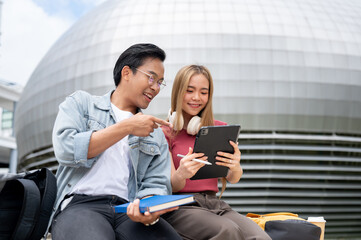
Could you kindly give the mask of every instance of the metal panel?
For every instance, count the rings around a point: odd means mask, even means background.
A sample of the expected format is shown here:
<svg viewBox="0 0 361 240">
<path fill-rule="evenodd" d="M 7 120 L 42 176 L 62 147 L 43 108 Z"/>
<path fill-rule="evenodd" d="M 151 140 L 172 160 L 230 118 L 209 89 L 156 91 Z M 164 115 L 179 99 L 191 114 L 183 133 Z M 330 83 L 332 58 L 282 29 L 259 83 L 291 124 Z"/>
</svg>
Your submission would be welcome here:
<svg viewBox="0 0 361 240">
<path fill-rule="evenodd" d="M 311 216 L 324 216 L 327 221 L 326 228 L 326 238 L 341 237 L 358 239 L 361 235 L 361 141 L 361 135 L 345 136 L 334 134 L 320 134 L 280 133 L 274 132 L 261 134 L 248 132 L 239 136 L 239 147 L 242 153 L 241 164 L 244 170 L 244 175 L 238 184 L 229 184 L 222 198 L 238 211 L 244 214 L 249 212 L 258 213 L 265 213 L 285 211 L 297 213 L 304 218 Z"/>
</svg>

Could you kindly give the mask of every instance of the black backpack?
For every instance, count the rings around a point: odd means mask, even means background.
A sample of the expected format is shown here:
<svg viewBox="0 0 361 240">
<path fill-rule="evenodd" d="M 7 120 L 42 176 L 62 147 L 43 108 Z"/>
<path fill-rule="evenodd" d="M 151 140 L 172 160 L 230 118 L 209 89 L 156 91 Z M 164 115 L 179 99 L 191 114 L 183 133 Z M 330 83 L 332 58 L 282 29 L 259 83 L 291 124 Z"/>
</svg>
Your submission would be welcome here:
<svg viewBox="0 0 361 240">
<path fill-rule="evenodd" d="M 0 240 L 6 239 L 23 240 L 38 240 L 42 238 L 47 230 L 48 224 L 56 197 L 57 190 L 56 179 L 53 173 L 46 168 L 25 174 L 19 174 L 14 177 L 7 179 L 0 193 Z"/>
<path fill-rule="evenodd" d="M 270 221 L 266 222 L 265 227 L 265 232 L 274 240 L 319 240 L 321 233 L 321 228 L 307 221 L 292 219 L 286 220 L 280 220 Z"/>
</svg>

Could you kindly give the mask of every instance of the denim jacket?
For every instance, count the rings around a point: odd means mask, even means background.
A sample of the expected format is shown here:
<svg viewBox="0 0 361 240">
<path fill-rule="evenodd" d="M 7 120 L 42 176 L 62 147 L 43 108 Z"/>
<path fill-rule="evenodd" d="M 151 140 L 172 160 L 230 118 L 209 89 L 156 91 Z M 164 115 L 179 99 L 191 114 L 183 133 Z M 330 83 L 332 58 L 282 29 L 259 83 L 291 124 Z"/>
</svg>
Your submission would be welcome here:
<svg viewBox="0 0 361 240">
<path fill-rule="evenodd" d="M 112 111 L 110 98 L 112 91 L 103 96 L 93 96 L 83 91 L 78 91 L 67 97 L 59 107 L 59 112 L 56 119 L 53 131 L 53 142 L 54 152 L 59 164 L 56 176 L 58 189 L 57 198 L 54 208 L 54 212 L 56 211 L 64 197 L 71 192 L 73 188 L 77 183 L 91 168 L 100 156 L 100 155 L 90 159 L 87 159 L 88 150 L 91 134 L 95 131 L 105 128 L 116 123 L 114 112 Z M 141 137 L 129 135 L 128 142 L 130 149 L 130 156 L 133 167 L 130 172 L 128 187 L 129 200 L 132 201 L 136 198 L 141 198 L 147 195 L 162 195 L 171 194 L 170 173 L 171 175 L 171 161 L 167 142 L 161 129 L 157 128 L 147 137 Z"/>
</svg>

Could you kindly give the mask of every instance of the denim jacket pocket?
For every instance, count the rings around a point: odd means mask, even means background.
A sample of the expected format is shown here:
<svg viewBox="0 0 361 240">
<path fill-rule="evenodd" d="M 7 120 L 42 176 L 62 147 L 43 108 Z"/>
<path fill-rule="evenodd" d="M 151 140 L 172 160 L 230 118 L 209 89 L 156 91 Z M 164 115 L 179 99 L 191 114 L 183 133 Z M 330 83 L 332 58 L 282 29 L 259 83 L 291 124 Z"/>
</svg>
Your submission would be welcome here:
<svg viewBox="0 0 361 240">
<path fill-rule="evenodd" d="M 160 155 L 160 151 L 159 146 L 154 143 L 146 142 L 140 142 L 139 145 L 139 159 L 137 171 L 138 176 L 140 179 L 143 178 L 143 177 L 149 166 L 154 158 Z"/>
<path fill-rule="evenodd" d="M 154 143 L 150 142 L 140 142 L 140 148 L 139 148 L 142 153 L 143 151 L 143 153 L 151 156 L 160 155 L 160 150 L 158 145 Z"/>
<path fill-rule="evenodd" d="M 90 130 L 98 131 L 96 130 L 104 129 L 106 126 L 103 124 L 93 119 L 89 119 L 87 122 L 87 128 L 88 132 Z"/>
</svg>

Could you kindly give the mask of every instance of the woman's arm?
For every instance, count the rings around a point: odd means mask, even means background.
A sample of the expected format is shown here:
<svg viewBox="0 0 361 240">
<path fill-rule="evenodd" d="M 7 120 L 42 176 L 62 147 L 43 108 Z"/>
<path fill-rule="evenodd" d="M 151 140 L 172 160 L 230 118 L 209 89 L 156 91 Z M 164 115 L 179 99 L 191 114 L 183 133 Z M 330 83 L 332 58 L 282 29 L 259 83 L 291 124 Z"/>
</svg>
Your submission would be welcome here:
<svg viewBox="0 0 361 240">
<path fill-rule="evenodd" d="M 235 183 L 239 182 L 240 179 L 243 173 L 243 170 L 239 163 L 238 161 L 238 163 L 239 167 L 238 168 L 237 166 L 238 170 L 231 170 L 229 171 L 227 176 L 226 177 L 227 181 L 231 183 Z"/>
<path fill-rule="evenodd" d="M 177 192 L 183 189 L 186 183 L 186 179 L 188 179 L 195 175 L 195 174 L 199 169 L 205 165 L 205 164 L 193 161 L 191 160 L 195 158 L 196 158 L 207 161 L 207 157 L 205 157 L 203 153 L 192 153 L 194 149 L 190 148 L 188 153 L 185 157 L 180 160 L 180 163 L 178 169 L 175 169 L 174 163 L 171 155 L 172 162 L 171 173 L 171 178 L 172 190 L 173 192 Z"/>
<path fill-rule="evenodd" d="M 186 178 L 182 177 L 180 173 L 176 171 L 173 160 L 172 156 L 170 153 L 171 163 L 171 178 L 172 192 L 177 192 L 184 188 L 184 187 L 186 183 Z"/>
<path fill-rule="evenodd" d="M 232 141 L 230 141 L 230 143 L 234 149 L 234 154 L 222 152 L 217 152 L 218 156 L 215 159 L 219 161 L 215 164 L 228 167 L 229 169 L 228 175 L 226 177 L 227 181 L 231 183 L 237 183 L 240 179 L 243 173 L 243 170 L 240 164 L 241 154 L 239 150 L 238 145 Z"/>
</svg>

